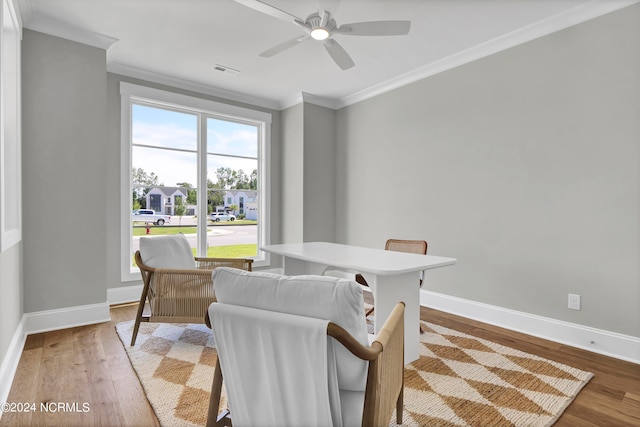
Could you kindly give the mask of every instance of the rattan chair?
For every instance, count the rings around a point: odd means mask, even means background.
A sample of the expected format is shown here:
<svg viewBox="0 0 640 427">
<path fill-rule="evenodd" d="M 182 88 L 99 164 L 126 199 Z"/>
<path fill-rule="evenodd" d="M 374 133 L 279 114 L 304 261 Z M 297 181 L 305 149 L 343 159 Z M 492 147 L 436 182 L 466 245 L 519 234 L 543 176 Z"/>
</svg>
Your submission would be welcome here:
<svg viewBox="0 0 640 427">
<path fill-rule="evenodd" d="M 397 424 L 402 424 L 404 376 L 404 303 L 398 302 L 377 335 L 367 338 L 362 299 L 362 289 L 352 282 L 324 277 L 317 279 L 313 276 L 275 278 L 264 273 L 243 273 L 224 268 L 213 273 L 219 300 L 210 306 L 209 315 L 212 321 L 218 353 L 208 411 L 207 427 L 231 426 L 236 414 L 240 423 L 266 415 L 270 426 L 277 417 L 276 425 L 287 426 L 298 425 L 291 421 L 290 408 L 317 408 L 323 401 L 304 393 L 295 393 L 292 389 L 299 390 L 297 384 L 311 384 L 318 380 L 311 371 L 323 372 L 322 366 L 307 366 L 314 350 L 303 349 L 305 338 L 282 341 L 282 336 L 291 337 L 289 325 L 324 319 L 328 343 L 335 340 L 335 370 L 340 391 L 340 417 L 343 425 L 388 426 L 395 410 Z M 275 377 L 274 387 L 281 392 L 269 395 L 266 413 L 256 408 L 255 393 L 262 393 L 263 389 L 247 390 L 247 383 L 261 388 Z M 220 406 L 223 378 L 231 411 L 225 408 L 220 412 Z M 264 330 L 256 332 L 256 318 L 262 320 Z M 320 287 L 324 287 L 329 282 L 329 291 L 315 292 Z M 278 316 L 276 323 L 268 323 L 272 316 Z M 245 339 L 239 342 L 233 338 L 241 335 Z M 282 408 L 288 414 L 284 416 L 276 408 Z M 287 363 L 293 358 L 301 363 Z M 239 349 L 253 349 L 239 353 Z M 264 334 L 270 339 L 260 339 Z M 290 304 L 295 299 L 299 304 Z"/>
<path fill-rule="evenodd" d="M 428 245 L 426 241 L 422 240 L 412 240 L 390 239 L 386 241 L 385 250 L 400 252 L 412 253 L 426 255 Z M 355 277 L 356 282 L 362 285 L 369 287 L 368 283 L 362 275 L 358 273 Z M 374 311 L 375 307 L 371 307 L 366 312 L 366 316 L 371 315 Z M 421 272 L 419 279 L 419 286 L 422 287 L 423 281 L 423 276 Z"/>
<path fill-rule="evenodd" d="M 181 235 L 152 237 L 154 246 L 166 245 L 173 247 L 174 252 L 169 254 L 168 258 L 173 259 L 172 254 L 179 252 L 174 258 L 190 259 L 181 265 L 190 268 L 170 268 L 180 264 L 169 264 L 166 269 L 157 264 L 164 265 L 163 260 L 156 257 L 150 263 L 155 266 L 146 265 L 140 251 L 135 252 L 135 261 L 140 270 L 143 282 L 143 289 L 140 299 L 131 340 L 131 347 L 135 344 L 140 322 L 183 323 L 205 323 L 205 316 L 209 305 L 216 300 L 212 279 L 212 271 L 216 268 L 224 266 L 251 271 L 253 259 L 249 258 L 206 258 L 194 257 L 186 239 Z M 148 312 L 145 313 L 145 308 L 148 302 Z"/>
</svg>

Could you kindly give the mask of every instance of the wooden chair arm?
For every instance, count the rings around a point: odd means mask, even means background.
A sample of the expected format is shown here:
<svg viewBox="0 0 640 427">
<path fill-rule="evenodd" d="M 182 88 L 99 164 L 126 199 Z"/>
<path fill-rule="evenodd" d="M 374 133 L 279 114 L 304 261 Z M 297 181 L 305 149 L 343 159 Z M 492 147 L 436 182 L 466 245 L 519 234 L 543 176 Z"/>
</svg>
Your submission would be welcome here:
<svg viewBox="0 0 640 427">
<path fill-rule="evenodd" d="M 246 270 L 248 271 L 252 271 L 252 264 L 254 260 L 251 258 L 216 258 L 196 257 L 195 259 L 197 266 L 197 268 L 208 269 L 212 270 L 220 266 L 233 267 Z"/>
<path fill-rule="evenodd" d="M 212 270 L 219 266 L 224 265 L 229 266 L 238 265 L 239 268 L 241 263 L 248 271 L 252 271 L 252 264 L 254 260 L 251 258 L 217 258 L 195 257 L 196 267 L 194 270 L 183 270 L 186 271 L 203 270 L 207 271 L 208 269 L 210 275 Z M 136 264 L 143 272 L 152 273 L 159 269 L 152 267 L 145 265 L 141 258 L 140 250 L 135 253 L 134 257 Z M 169 268 L 164 270 L 170 270 Z"/>
<path fill-rule="evenodd" d="M 404 314 L 405 302 L 399 302 L 394 308 L 382 327 L 376 336 L 372 344 L 377 343 L 381 344 L 383 348 L 386 348 L 392 340 L 394 331 L 395 331 L 399 323 L 404 323 Z"/>
<path fill-rule="evenodd" d="M 249 262 L 253 262 L 253 258 L 243 258 L 215 257 L 195 257 L 195 260 L 198 261 L 208 262 L 210 261 L 214 262 L 219 261 L 227 262 L 228 261 L 238 261 Z"/>
<path fill-rule="evenodd" d="M 327 329 L 328 335 L 333 337 L 342 344 L 353 354 L 361 359 L 370 361 L 376 359 L 390 341 L 396 324 L 398 323 L 400 317 L 404 315 L 405 302 L 399 302 L 393 309 L 391 314 L 369 347 L 365 346 L 358 342 L 351 334 L 341 327 L 333 322 L 329 322 Z"/>
<path fill-rule="evenodd" d="M 327 334 L 338 341 L 353 354 L 360 359 L 370 361 L 378 357 L 383 349 L 382 345 L 378 342 L 374 342 L 371 346 L 364 346 L 354 338 L 351 334 L 341 327 L 333 322 L 329 322 L 327 329 Z"/>
<path fill-rule="evenodd" d="M 156 268 L 152 270 L 157 277 L 161 275 L 171 275 L 192 276 L 196 277 L 203 276 L 211 276 L 213 271 L 214 270 L 196 269 L 174 269 L 160 268 Z"/>
</svg>

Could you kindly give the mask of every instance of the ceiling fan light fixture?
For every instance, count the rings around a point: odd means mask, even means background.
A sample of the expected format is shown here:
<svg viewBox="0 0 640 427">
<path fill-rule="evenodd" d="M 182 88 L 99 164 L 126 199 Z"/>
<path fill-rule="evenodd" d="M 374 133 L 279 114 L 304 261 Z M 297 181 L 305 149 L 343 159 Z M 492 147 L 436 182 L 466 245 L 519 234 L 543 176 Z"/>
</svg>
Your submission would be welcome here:
<svg viewBox="0 0 640 427">
<path fill-rule="evenodd" d="M 304 30 L 305 35 L 279 44 L 259 54 L 259 56 L 268 58 L 311 38 L 323 42 L 324 47 L 333 60 L 342 70 L 346 70 L 356 65 L 345 49 L 331 36 L 335 35 L 382 36 L 407 35 L 411 25 L 411 21 L 370 21 L 347 24 L 338 27 L 336 22 L 331 12 L 323 6 L 332 6 L 336 9 L 341 0 L 319 0 L 320 10 L 311 14 L 304 20 L 267 3 L 268 0 L 233 0 L 239 3 L 260 12 L 282 20 L 291 22 Z"/>
<path fill-rule="evenodd" d="M 321 40 L 326 40 L 329 36 L 330 34 L 328 30 L 322 27 L 316 27 L 318 28 L 313 28 L 310 32 L 311 37 L 316 40 L 323 41 Z"/>
</svg>

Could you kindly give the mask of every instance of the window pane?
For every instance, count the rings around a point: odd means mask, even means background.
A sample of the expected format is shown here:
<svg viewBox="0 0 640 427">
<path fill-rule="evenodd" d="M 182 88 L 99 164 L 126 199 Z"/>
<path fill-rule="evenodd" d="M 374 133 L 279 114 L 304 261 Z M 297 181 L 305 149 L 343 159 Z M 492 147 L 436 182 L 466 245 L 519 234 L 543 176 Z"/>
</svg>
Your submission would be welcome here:
<svg viewBox="0 0 640 427">
<path fill-rule="evenodd" d="M 211 223 L 207 237 L 208 256 L 254 257 L 258 255 L 258 159 L 259 126 L 207 118 L 207 159 L 208 205 L 210 213 L 215 213 L 210 218 Z"/>
<path fill-rule="evenodd" d="M 253 257 L 257 256 L 258 240 L 258 207 L 256 190 L 226 190 L 210 188 L 208 192 L 208 200 L 212 209 L 207 236 L 207 257 Z"/>
<path fill-rule="evenodd" d="M 250 125 L 210 118 L 207 118 L 207 152 L 210 154 L 223 154 L 248 157 L 257 158 L 258 154 L 258 127 L 254 125 Z"/>
<path fill-rule="evenodd" d="M 132 165 L 134 169 L 138 168 L 142 169 L 149 175 L 153 174 L 157 179 L 154 185 L 178 186 L 178 184 L 186 182 L 195 187 L 197 184 L 197 153 L 192 153 L 162 149 L 158 149 L 134 146 L 132 149 Z"/>
<path fill-rule="evenodd" d="M 138 249 L 140 236 L 184 233 L 194 251 L 197 246 L 196 222 L 198 209 L 197 204 L 197 116 L 146 106 L 132 105 L 132 166 L 131 179 L 133 211 L 131 217 L 132 230 L 131 255 Z M 138 144 L 157 146 L 152 148 Z"/>
<path fill-rule="evenodd" d="M 132 144 L 136 144 L 187 150 L 197 151 L 197 116 L 195 115 L 136 104 L 132 106 L 133 127 L 132 132 Z"/>
<path fill-rule="evenodd" d="M 246 188 L 257 189 L 257 172 L 258 160 L 211 155 L 207 155 L 207 180 L 213 184 L 215 188 L 230 189 Z"/>
</svg>

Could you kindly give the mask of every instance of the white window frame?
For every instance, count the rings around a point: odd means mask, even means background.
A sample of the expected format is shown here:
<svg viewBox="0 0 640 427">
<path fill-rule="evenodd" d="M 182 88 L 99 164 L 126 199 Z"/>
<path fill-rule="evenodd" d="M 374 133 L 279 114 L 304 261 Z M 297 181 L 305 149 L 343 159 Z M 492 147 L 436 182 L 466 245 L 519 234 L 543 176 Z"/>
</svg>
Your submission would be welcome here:
<svg viewBox="0 0 640 427">
<path fill-rule="evenodd" d="M 0 22 L 2 22 L 2 30 L 0 34 L 0 183 L 0 252 L 7 250 L 22 240 L 22 206 L 21 151 L 21 40 L 22 30 L 13 0 L 2 0 L 2 7 L 0 11 Z"/>
<path fill-rule="evenodd" d="M 258 155 L 258 198 L 259 208 L 258 229 L 258 251 L 253 266 L 258 267 L 270 265 L 270 257 L 268 253 L 260 251 L 259 247 L 270 243 L 270 145 L 272 114 L 261 111 L 245 108 L 125 82 L 120 82 L 121 104 L 121 274 L 122 282 L 140 280 L 140 275 L 136 268 L 131 268 L 130 246 L 132 238 L 131 216 L 132 206 L 130 187 L 130 177 L 132 166 L 132 137 L 131 108 L 133 103 L 143 103 L 147 105 L 172 109 L 178 107 L 183 111 L 187 111 L 199 115 L 199 120 L 205 123 L 199 126 L 198 139 L 198 151 L 205 154 L 198 157 L 198 203 L 199 215 L 207 216 L 207 192 L 202 190 L 207 188 L 207 175 L 200 172 L 206 170 L 207 160 L 206 147 L 206 117 L 214 117 L 258 126 L 259 132 Z M 198 241 L 197 254 L 206 253 L 206 222 L 198 222 L 198 235 L 202 236 Z"/>
</svg>

